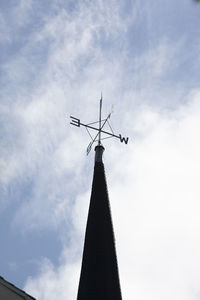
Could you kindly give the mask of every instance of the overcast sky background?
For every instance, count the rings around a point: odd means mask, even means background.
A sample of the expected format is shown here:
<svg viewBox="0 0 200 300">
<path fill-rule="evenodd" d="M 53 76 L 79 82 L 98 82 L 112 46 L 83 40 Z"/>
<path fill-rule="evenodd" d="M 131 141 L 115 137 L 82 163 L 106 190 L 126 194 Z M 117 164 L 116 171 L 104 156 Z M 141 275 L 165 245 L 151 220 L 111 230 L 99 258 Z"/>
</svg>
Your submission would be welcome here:
<svg viewBox="0 0 200 300">
<path fill-rule="evenodd" d="M 0 0 L 0 7 L 0 137 L 0 275 L 26 291 L 39 300 L 75 300 L 77 293 L 85 228 L 93 174 L 94 150 L 86 157 L 86 149 L 90 139 L 85 129 L 69 126 L 69 115 L 79 117 L 84 122 L 98 121 L 98 108 L 101 90 L 103 94 L 103 113 L 106 117 L 114 103 L 114 110 L 111 121 L 115 133 L 130 137 L 129 144 L 125 145 L 114 139 L 106 141 L 104 159 L 115 233 L 122 294 L 125 300 L 195 300 L 200 298 L 200 189 L 199 180 L 200 158 L 200 5 L 191 0 L 153 0 L 149 1 L 113 0 L 76 1 Z"/>
</svg>

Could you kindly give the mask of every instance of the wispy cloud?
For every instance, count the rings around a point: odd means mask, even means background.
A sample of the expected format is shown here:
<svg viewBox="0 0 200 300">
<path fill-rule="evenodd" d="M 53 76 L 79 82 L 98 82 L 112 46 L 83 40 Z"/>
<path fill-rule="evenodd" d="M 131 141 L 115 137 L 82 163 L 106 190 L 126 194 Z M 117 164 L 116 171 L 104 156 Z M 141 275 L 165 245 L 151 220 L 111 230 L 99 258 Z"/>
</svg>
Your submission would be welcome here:
<svg viewBox="0 0 200 300">
<path fill-rule="evenodd" d="M 200 63 L 196 58 L 183 51 L 185 46 L 189 47 L 185 33 L 173 39 L 167 30 L 160 35 L 157 29 L 157 37 L 151 44 L 147 29 L 144 44 L 139 36 L 138 28 L 155 28 L 153 19 L 162 6 L 160 1 L 156 11 L 147 5 L 143 7 L 139 1 L 133 3 L 112 1 L 77 2 L 70 8 L 59 1 L 47 11 L 41 10 L 37 17 L 37 25 L 32 26 L 39 3 L 22 1 L 11 13 L 16 14 L 16 26 L 19 30 L 25 30 L 24 37 L 16 47 L 16 51 L 2 63 L 1 94 L 1 126 L 0 178 L 3 195 L 1 199 L 1 209 L 5 209 L 13 201 L 18 201 L 18 206 L 14 213 L 12 228 L 24 233 L 43 230 L 56 230 L 62 241 L 64 249 L 58 267 L 48 260 L 42 260 L 38 276 L 28 279 L 26 289 L 38 299 L 45 300 L 53 297 L 51 287 L 55 292 L 55 299 L 72 299 L 76 297 L 83 237 L 91 185 L 93 161 L 90 156 L 84 159 L 88 133 L 69 126 L 69 116 L 73 115 L 89 122 L 98 119 L 98 98 L 103 90 L 105 112 L 110 111 L 111 104 L 115 104 L 115 111 L 111 121 L 117 134 L 121 133 L 130 137 L 129 146 L 118 145 L 116 141 L 110 142 L 109 149 L 105 154 L 105 161 L 116 235 L 123 294 L 127 299 L 146 298 L 145 290 L 151 299 L 160 299 L 165 290 L 166 299 L 175 295 L 174 299 L 192 299 L 193 291 L 198 294 L 198 257 L 193 248 L 199 249 L 198 192 L 198 180 L 199 144 L 198 140 L 199 116 L 199 93 L 196 75 L 189 80 L 189 72 Z M 12 43 L 15 33 L 10 26 L 5 28 Z M 9 197 L 10 186 L 16 193 L 16 197 Z M 183 68 L 190 65 L 188 74 L 182 73 Z M 191 275 L 189 279 L 182 273 Z M 18 18 L 22 12 L 22 18 Z"/>
<path fill-rule="evenodd" d="M 1 43 L 5 43 L 10 41 L 10 34 L 9 29 L 7 25 L 4 17 L 2 13 L 0 13 L 0 25 L 1 29 L 0 34 L 0 41 Z"/>
<path fill-rule="evenodd" d="M 40 276 L 37 282 L 30 277 L 27 282 L 26 290 L 31 290 L 32 294 L 38 299 L 47 299 L 51 296 L 52 300 L 58 298 L 63 299 L 67 297 L 68 299 L 72 299 L 76 296 L 76 292 L 78 281 L 79 264 L 73 261 L 73 254 L 68 251 L 63 251 L 62 258 L 61 257 L 62 262 L 59 268 L 55 268 L 50 261 L 46 259 L 41 262 L 41 269 L 40 267 L 41 272 Z M 67 260 L 67 265 L 66 263 Z M 67 285 L 67 290 L 66 288 Z"/>
</svg>

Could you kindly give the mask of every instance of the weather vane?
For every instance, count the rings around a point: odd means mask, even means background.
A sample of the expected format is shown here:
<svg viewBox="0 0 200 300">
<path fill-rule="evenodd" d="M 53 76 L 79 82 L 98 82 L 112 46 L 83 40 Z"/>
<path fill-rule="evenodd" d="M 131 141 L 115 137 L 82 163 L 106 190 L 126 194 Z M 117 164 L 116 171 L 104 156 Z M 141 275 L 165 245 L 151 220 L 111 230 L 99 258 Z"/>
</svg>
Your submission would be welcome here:
<svg viewBox="0 0 200 300">
<path fill-rule="evenodd" d="M 91 149 L 94 142 L 98 142 L 98 145 L 101 145 L 101 141 L 105 139 L 114 137 L 119 139 L 121 141 L 119 142 L 124 142 L 126 145 L 128 142 L 129 138 L 122 137 L 122 135 L 121 134 L 117 135 L 115 135 L 113 131 L 109 122 L 109 120 L 111 116 L 112 111 L 108 114 L 107 118 L 102 120 L 102 93 L 101 95 L 99 113 L 99 121 L 94 122 L 86 124 L 81 123 L 80 119 L 79 119 L 72 116 L 69 117 L 73 120 L 69 123 L 77 127 L 84 126 L 86 129 L 89 135 L 92 140 L 89 144 L 87 148 L 87 155 L 88 155 Z M 93 138 L 89 130 L 93 130 L 97 131 L 97 133 L 95 137 Z M 109 128 L 110 128 L 111 132 L 108 132 L 104 130 L 103 129 L 106 124 L 108 124 Z M 98 123 L 99 124 L 98 128 L 96 127 L 90 126 Z M 106 137 L 103 137 L 102 139 L 102 133 L 106 135 Z"/>
</svg>

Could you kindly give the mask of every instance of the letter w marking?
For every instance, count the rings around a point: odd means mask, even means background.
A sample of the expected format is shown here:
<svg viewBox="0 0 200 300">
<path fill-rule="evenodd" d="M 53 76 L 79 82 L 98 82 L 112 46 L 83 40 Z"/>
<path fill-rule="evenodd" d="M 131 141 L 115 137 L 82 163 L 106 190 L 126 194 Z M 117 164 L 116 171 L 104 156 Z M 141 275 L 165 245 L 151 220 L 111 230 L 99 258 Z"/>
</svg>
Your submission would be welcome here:
<svg viewBox="0 0 200 300">
<path fill-rule="evenodd" d="M 127 138 L 121 136 L 121 134 L 119 134 L 119 138 L 121 142 L 125 142 L 126 145 L 128 142 L 128 138 L 129 140 L 128 136 Z"/>
</svg>

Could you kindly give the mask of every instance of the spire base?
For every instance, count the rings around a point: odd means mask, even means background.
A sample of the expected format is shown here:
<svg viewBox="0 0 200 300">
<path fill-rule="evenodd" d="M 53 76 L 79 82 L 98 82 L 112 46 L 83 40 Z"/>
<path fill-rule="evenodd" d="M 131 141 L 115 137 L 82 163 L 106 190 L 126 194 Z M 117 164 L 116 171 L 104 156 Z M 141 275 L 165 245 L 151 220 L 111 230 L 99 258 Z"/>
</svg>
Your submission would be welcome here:
<svg viewBox="0 0 200 300">
<path fill-rule="evenodd" d="M 103 153 L 105 149 L 102 145 L 97 145 L 95 148 L 95 162 L 102 162 L 102 159 Z"/>
</svg>

